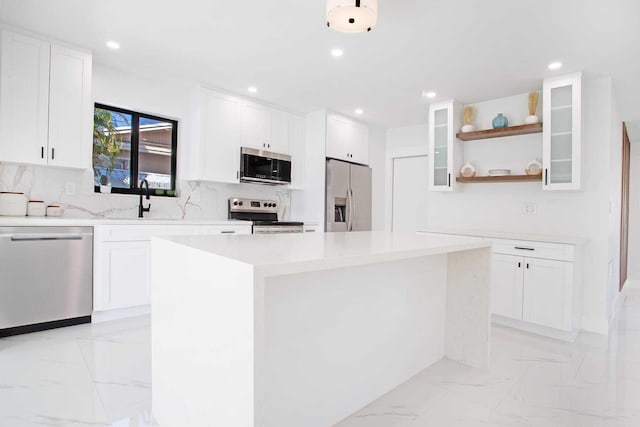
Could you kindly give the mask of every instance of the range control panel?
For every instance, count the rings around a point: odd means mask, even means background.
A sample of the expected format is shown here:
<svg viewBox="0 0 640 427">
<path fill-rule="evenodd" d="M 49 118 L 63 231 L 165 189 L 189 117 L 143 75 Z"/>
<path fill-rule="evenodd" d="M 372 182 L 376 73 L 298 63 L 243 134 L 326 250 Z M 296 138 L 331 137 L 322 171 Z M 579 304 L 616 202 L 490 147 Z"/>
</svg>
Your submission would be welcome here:
<svg viewBox="0 0 640 427">
<path fill-rule="evenodd" d="M 271 200 L 248 199 L 236 198 L 229 198 L 229 212 L 244 212 L 267 213 L 278 213 L 278 205 L 277 201 Z"/>
</svg>

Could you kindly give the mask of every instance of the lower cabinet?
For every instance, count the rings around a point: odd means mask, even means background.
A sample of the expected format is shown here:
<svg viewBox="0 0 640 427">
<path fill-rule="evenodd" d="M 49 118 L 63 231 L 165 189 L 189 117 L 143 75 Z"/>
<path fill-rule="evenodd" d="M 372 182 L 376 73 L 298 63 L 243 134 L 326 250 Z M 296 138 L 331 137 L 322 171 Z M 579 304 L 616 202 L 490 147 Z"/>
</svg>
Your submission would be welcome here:
<svg viewBox="0 0 640 427">
<path fill-rule="evenodd" d="M 493 314 L 507 318 L 525 322 L 534 325 L 542 326 L 570 332 L 578 327 L 573 321 L 575 308 L 574 251 L 572 245 L 567 245 L 532 242 L 501 240 L 493 243 L 492 252 L 491 301 Z M 528 256 L 522 256 L 523 251 Z"/>
<path fill-rule="evenodd" d="M 94 231 L 94 312 L 131 308 L 149 305 L 151 297 L 150 277 L 150 255 L 151 237 L 156 236 L 181 235 L 245 234 L 251 234 L 251 224 L 235 226 L 201 225 L 175 225 L 159 226 L 155 225 L 143 226 L 130 225 L 114 226 L 95 226 Z"/>
</svg>

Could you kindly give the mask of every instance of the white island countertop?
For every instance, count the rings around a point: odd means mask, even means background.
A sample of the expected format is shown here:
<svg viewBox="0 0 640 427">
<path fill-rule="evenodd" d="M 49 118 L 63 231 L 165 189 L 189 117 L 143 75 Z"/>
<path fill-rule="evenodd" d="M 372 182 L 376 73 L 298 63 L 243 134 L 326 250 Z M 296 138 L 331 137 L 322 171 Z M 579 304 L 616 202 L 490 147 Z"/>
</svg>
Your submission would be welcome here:
<svg viewBox="0 0 640 427">
<path fill-rule="evenodd" d="M 460 229 L 445 227 L 428 227 L 418 231 L 425 233 L 430 233 L 447 234 L 461 236 L 481 237 L 488 238 L 514 240 L 518 240 L 575 245 L 585 245 L 588 239 L 582 237 L 558 235 L 512 232 L 491 230 L 469 229 Z"/>
<path fill-rule="evenodd" d="M 162 238 L 176 243 L 254 266 L 265 276 L 362 265 L 476 249 L 491 246 L 490 242 L 469 238 L 432 236 L 410 233 L 364 232 L 352 232 L 350 233 L 303 233 L 279 234 L 223 236 L 183 236 Z"/>
</svg>

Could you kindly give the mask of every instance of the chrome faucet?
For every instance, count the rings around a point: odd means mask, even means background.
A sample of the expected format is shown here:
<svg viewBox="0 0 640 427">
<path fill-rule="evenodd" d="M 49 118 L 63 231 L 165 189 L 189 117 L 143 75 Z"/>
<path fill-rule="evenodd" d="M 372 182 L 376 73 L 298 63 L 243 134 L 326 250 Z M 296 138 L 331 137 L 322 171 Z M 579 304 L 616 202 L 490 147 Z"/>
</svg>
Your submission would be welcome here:
<svg viewBox="0 0 640 427">
<path fill-rule="evenodd" d="M 144 212 L 149 212 L 151 207 L 151 206 L 150 202 L 147 207 L 144 207 L 143 202 L 143 183 L 146 188 L 146 199 L 150 201 L 150 196 L 149 185 L 148 181 L 146 179 L 142 179 L 140 182 L 139 189 L 140 190 L 139 197 L 139 205 L 138 218 L 143 218 L 144 216 Z"/>
</svg>

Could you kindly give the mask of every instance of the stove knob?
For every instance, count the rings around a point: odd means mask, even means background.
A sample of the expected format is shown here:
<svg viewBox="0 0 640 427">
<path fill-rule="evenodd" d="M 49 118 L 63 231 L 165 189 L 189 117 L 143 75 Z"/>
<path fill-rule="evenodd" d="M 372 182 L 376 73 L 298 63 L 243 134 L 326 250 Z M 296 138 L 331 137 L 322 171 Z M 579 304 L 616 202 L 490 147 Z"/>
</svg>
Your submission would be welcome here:
<svg viewBox="0 0 640 427">
<path fill-rule="evenodd" d="M 269 205 L 265 202 L 263 205 L 263 207 L 267 207 Z"/>
<path fill-rule="evenodd" d="M 273 203 L 272 206 L 273 207 L 275 208 L 276 207 L 276 203 Z"/>
<path fill-rule="evenodd" d="M 241 200 L 239 203 L 239 206 L 243 206 L 243 202 Z"/>
<path fill-rule="evenodd" d="M 236 200 L 234 200 L 233 203 L 234 206 L 237 206 L 238 205 L 238 201 Z"/>
</svg>

